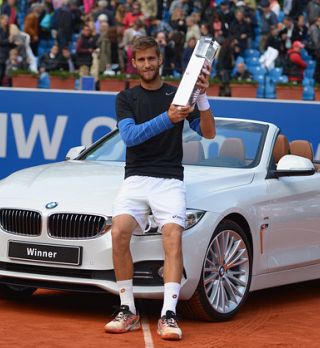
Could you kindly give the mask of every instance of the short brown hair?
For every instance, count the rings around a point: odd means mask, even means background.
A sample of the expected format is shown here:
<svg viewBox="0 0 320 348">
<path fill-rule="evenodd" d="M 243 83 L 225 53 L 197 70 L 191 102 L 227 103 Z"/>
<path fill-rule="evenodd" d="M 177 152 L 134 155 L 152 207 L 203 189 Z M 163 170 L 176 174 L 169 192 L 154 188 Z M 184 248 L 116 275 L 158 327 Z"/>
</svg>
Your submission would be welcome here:
<svg viewBox="0 0 320 348">
<path fill-rule="evenodd" d="M 154 38 L 149 36 L 138 36 L 140 37 L 135 37 L 133 41 L 132 48 L 133 57 L 135 58 L 137 50 L 144 50 L 155 47 L 156 51 L 158 58 L 160 55 L 160 49 L 158 44 Z"/>
</svg>

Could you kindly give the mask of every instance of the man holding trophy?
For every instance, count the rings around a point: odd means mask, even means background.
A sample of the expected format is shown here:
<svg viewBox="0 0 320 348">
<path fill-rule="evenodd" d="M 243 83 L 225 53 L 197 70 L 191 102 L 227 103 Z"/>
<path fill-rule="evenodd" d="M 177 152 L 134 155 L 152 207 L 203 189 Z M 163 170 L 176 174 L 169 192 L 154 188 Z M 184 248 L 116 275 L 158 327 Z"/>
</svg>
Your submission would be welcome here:
<svg viewBox="0 0 320 348">
<path fill-rule="evenodd" d="M 125 179 L 114 203 L 112 228 L 113 260 L 121 303 L 119 311 L 113 320 L 105 325 L 106 332 L 121 333 L 140 329 L 140 319 L 134 303 L 133 288 L 133 264 L 130 249 L 130 241 L 133 231 L 137 228 L 145 230 L 150 209 L 162 233 L 164 254 L 164 300 L 160 318 L 158 322 L 158 334 L 164 339 L 178 340 L 182 338 L 182 333 L 177 323 L 176 309 L 183 269 L 182 244 L 182 235 L 185 225 L 186 208 L 182 161 L 182 136 L 184 120 L 188 120 L 191 128 L 205 138 L 213 138 L 215 134 L 215 123 L 206 94 L 211 68 L 211 64 L 218 50 L 219 45 L 206 38 L 200 40 L 190 61 L 190 69 L 186 71 L 178 88 L 162 82 L 159 72 L 162 60 L 157 42 L 153 38 L 144 36 L 136 39 L 133 44 L 133 58 L 132 62 L 140 77 L 140 85 L 120 92 L 116 100 L 116 112 L 119 131 L 127 147 L 125 173 Z"/>
</svg>

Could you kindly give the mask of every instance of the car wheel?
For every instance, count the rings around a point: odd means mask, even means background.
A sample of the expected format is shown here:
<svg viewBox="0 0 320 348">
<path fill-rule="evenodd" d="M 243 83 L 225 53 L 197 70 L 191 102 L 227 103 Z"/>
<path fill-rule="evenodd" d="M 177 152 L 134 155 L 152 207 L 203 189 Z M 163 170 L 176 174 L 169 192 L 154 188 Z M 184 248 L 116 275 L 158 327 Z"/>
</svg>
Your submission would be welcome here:
<svg viewBox="0 0 320 348">
<path fill-rule="evenodd" d="M 230 220 L 225 220 L 219 224 L 211 239 L 205 255 L 199 283 L 195 292 L 191 299 L 182 303 L 182 310 L 184 314 L 195 319 L 210 321 L 222 321 L 227 320 L 236 314 L 241 306 L 245 301 L 249 291 L 251 280 L 252 258 L 252 252 L 250 244 L 246 235 L 241 227 L 236 223 Z"/>
<path fill-rule="evenodd" d="M 30 287 L 17 285 L 3 284 L 1 285 L 0 286 L 0 296 L 3 298 L 15 300 L 22 300 L 31 297 L 33 294 L 37 289 L 37 288 Z"/>
</svg>

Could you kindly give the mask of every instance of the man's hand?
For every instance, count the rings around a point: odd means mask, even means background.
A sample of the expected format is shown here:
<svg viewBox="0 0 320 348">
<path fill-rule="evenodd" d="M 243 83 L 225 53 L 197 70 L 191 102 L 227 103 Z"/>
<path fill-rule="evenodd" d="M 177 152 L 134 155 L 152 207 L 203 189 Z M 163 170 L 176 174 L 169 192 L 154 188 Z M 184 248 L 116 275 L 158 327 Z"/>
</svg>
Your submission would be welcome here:
<svg viewBox="0 0 320 348">
<path fill-rule="evenodd" d="M 168 115 L 170 119 L 171 122 L 175 124 L 185 119 L 189 114 L 189 113 L 193 111 L 193 108 L 190 106 L 189 105 L 185 106 L 178 106 L 171 104 L 169 109 L 168 111 Z"/>
<path fill-rule="evenodd" d="M 201 94 L 205 93 L 207 89 L 209 86 L 209 82 L 211 70 L 211 66 L 208 64 L 204 64 L 204 66 L 199 76 L 197 81 L 196 86 L 201 89 Z"/>
</svg>

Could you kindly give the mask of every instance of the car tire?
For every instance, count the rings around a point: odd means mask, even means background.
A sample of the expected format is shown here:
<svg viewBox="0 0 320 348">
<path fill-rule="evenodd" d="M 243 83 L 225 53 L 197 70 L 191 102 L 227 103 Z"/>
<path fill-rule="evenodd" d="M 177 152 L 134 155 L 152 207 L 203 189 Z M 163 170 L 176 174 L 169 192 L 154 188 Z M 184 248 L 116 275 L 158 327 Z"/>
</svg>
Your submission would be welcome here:
<svg viewBox="0 0 320 348">
<path fill-rule="evenodd" d="M 37 289 L 37 288 L 30 287 L 17 285 L 4 284 L 0 284 L 0 297 L 3 298 L 13 300 L 21 300 L 26 299 L 32 296 L 33 294 Z"/>
<path fill-rule="evenodd" d="M 229 220 L 224 220 L 218 226 L 213 234 L 205 254 L 203 265 L 201 271 L 201 276 L 196 291 L 189 301 L 181 301 L 180 308 L 183 315 L 193 319 L 208 321 L 224 321 L 230 319 L 237 313 L 247 297 L 251 282 L 252 260 L 252 249 L 247 236 L 241 227 L 233 221 Z M 223 250 L 219 252 L 223 243 Z"/>
</svg>

